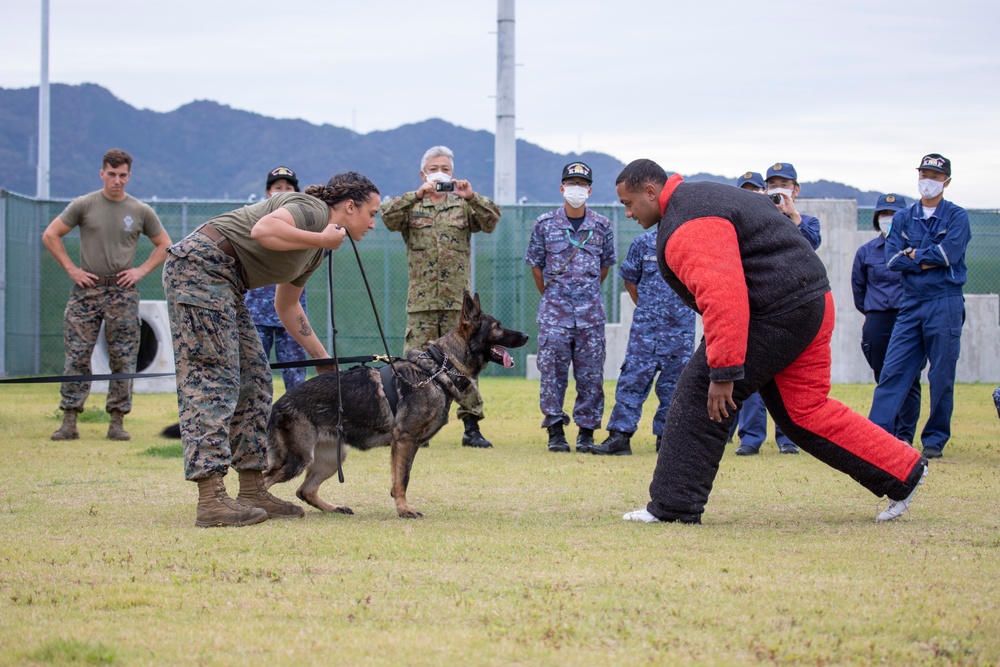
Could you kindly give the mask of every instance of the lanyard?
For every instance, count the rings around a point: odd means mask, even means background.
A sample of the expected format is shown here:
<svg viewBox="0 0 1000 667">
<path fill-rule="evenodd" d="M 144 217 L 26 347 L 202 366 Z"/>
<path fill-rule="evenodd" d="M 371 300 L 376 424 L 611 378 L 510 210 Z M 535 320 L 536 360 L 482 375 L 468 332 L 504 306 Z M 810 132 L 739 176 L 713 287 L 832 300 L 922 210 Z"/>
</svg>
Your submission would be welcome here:
<svg viewBox="0 0 1000 667">
<path fill-rule="evenodd" d="M 583 248 L 593 235 L 593 230 L 588 230 L 586 236 L 580 241 L 575 240 L 572 236 L 570 229 L 565 229 L 567 239 L 570 243 L 578 248 Z"/>
</svg>

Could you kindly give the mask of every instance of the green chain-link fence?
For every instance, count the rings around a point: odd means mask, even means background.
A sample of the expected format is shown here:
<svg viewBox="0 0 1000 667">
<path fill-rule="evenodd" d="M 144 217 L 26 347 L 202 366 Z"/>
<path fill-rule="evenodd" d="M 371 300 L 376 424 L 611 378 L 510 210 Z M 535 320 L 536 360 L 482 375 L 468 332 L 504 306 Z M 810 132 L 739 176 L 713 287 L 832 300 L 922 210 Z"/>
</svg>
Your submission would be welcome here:
<svg viewBox="0 0 1000 667">
<path fill-rule="evenodd" d="M 72 282 L 41 244 L 41 234 L 50 221 L 62 212 L 69 200 L 41 201 L 0 190 L 0 236 L 4 243 L 0 269 L 5 289 L 0 289 L 4 318 L 3 357 L 7 376 L 61 374 L 63 362 L 62 316 Z M 536 351 L 537 326 L 534 320 L 540 298 L 523 257 L 535 218 L 555 206 L 504 206 L 502 220 L 493 234 L 474 234 L 474 288 L 479 292 L 484 309 L 507 325 L 532 336 L 526 347 L 513 352 L 517 365 L 508 371 L 491 364 L 488 374 L 523 376 L 526 355 Z M 357 247 L 392 354 L 401 354 L 406 322 L 407 273 L 405 248 L 399 235 L 387 232 L 380 222 Z M 380 353 L 384 350 L 358 264 L 349 243 L 332 254 L 338 355 L 348 356 Z M 966 258 L 970 269 L 966 293 L 1000 293 L 1000 210 L 970 210 L 973 238 Z M 243 201 L 148 201 L 175 242 L 212 216 L 245 205 Z M 326 267 L 315 274 L 307 287 L 309 316 L 316 331 L 330 344 L 331 334 Z M 612 222 L 619 261 L 624 258 L 631 241 L 643 231 L 631 220 L 625 218 L 622 206 L 593 206 Z M 602 287 L 609 321 L 619 321 L 617 296 L 624 288 L 614 269 Z M 158 270 L 139 283 L 143 300 L 164 299 Z M 79 262 L 79 235 L 73 232 L 63 239 L 73 261 Z M 858 209 L 859 229 L 871 229 L 872 209 Z M 136 264 L 145 260 L 153 246 L 145 239 L 140 243 Z"/>
</svg>

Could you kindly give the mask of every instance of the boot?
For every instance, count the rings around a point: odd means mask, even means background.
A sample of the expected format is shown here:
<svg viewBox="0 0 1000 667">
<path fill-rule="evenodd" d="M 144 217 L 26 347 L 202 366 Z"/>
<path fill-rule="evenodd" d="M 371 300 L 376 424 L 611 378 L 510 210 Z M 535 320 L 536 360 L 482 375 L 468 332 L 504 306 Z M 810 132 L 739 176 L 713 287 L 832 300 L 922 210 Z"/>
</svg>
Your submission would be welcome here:
<svg viewBox="0 0 1000 667">
<path fill-rule="evenodd" d="M 662 433 L 658 435 L 656 435 L 655 446 L 655 451 L 657 454 L 660 450 L 662 438 Z"/>
<path fill-rule="evenodd" d="M 492 443 L 485 438 L 481 433 L 478 425 L 479 419 L 470 415 L 468 415 L 462 418 L 465 425 L 465 430 L 462 440 L 462 446 L 466 447 L 483 448 L 492 448 Z"/>
<path fill-rule="evenodd" d="M 570 448 L 564 434 L 564 431 L 562 422 L 558 422 L 548 427 L 547 430 L 549 436 L 548 445 L 549 452 L 569 452 Z"/>
<path fill-rule="evenodd" d="M 271 494 L 266 490 L 263 480 L 262 472 L 255 470 L 244 470 L 239 472 L 239 479 L 240 489 L 236 499 L 241 504 L 265 510 L 269 518 L 298 518 L 304 516 L 304 509 L 297 505 L 280 499 Z"/>
<path fill-rule="evenodd" d="M 131 439 L 130 435 L 123 427 L 123 423 L 124 413 L 118 411 L 110 412 L 111 419 L 107 433 L 107 439 L 119 441 L 127 441 Z"/>
<path fill-rule="evenodd" d="M 261 508 L 247 506 L 229 497 L 226 491 L 222 473 L 215 472 L 207 478 L 197 480 L 199 491 L 199 498 L 196 513 L 196 526 L 203 527 L 220 527 L 252 525 L 267 520 L 269 516 L 267 512 Z"/>
<path fill-rule="evenodd" d="M 77 427 L 77 411 L 70 409 L 64 410 L 62 426 L 51 435 L 51 440 L 56 441 L 74 440 L 79 438 L 79 433 Z"/>
<path fill-rule="evenodd" d="M 627 433 L 616 431 L 609 431 L 609 436 L 601 445 L 592 447 L 591 453 L 598 455 L 611 455 L 615 456 L 628 455 L 632 454 L 630 443 L 631 433 Z"/>
<path fill-rule="evenodd" d="M 576 452 L 581 453 L 590 453 L 595 446 L 594 435 L 594 429 L 584 428 L 580 428 L 576 443 Z"/>
</svg>

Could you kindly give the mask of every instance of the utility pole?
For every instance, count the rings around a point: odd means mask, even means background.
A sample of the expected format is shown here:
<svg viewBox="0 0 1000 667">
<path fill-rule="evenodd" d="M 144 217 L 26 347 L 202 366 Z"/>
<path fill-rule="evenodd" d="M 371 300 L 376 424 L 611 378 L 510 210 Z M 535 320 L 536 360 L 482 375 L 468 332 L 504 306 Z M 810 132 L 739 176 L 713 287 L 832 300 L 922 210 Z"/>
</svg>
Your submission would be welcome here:
<svg viewBox="0 0 1000 667">
<path fill-rule="evenodd" d="M 515 0 L 498 0 L 497 64 L 496 115 L 497 122 L 495 135 L 494 182 L 494 200 L 501 205 L 515 204 L 517 200 L 516 189 L 515 85 Z"/>
<path fill-rule="evenodd" d="M 38 137 L 37 194 L 38 199 L 48 199 L 50 195 L 49 183 L 50 179 L 50 122 L 49 81 L 49 0 L 41 0 L 41 67 L 39 93 Z"/>
</svg>

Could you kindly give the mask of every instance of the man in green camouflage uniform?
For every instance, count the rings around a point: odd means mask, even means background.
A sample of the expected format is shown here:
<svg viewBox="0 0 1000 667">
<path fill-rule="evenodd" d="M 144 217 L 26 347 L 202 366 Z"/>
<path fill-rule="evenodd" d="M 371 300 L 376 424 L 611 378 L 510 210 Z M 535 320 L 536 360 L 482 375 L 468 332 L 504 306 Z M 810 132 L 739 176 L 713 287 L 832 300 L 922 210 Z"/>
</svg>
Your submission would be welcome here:
<svg viewBox="0 0 1000 667">
<path fill-rule="evenodd" d="M 408 318 L 404 346 L 404 355 L 412 349 L 423 347 L 445 334 L 458 323 L 462 306 L 463 290 L 470 289 L 470 234 L 478 232 L 492 233 L 500 218 L 500 208 L 488 198 L 475 193 L 467 180 L 453 180 L 453 152 L 445 146 L 436 146 L 429 149 L 422 158 L 420 175 L 424 182 L 417 190 L 386 201 L 380 212 L 387 230 L 400 232 L 407 246 L 409 281 L 407 305 Z M 493 445 L 482 436 L 477 422 L 484 418 L 482 397 L 475 382 L 470 398 L 459 406 L 457 415 L 465 424 L 462 446 L 488 448 Z"/>
<path fill-rule="evenodd" d="M 163 263 L 170 240 L 154 211 L 147 205 L 125 193 L 132 162 L 131 155 L 113 148 L 104 155 L 101 172 L 102 189 L 77 198 L 47 226 L 42 238 L 43 243 L 74 283 L 64 314 L 65 375 L 87 375 L 91 373 L 91 359 L 103 321 L 111 373 L 135 374 L 141 331 L 137 282 Z M 76 421 L 90 392 L 90 382 L 63 382 L 60 407 L 63 411 L 63 425 L 50 436 L 53 441 L 79 439 Z M 132 408 L 132 380 L 111 380 L 105 408 L 112 417 L 106 437 L 115 440 L 130 440 L 130 434 L 124 430 L 123 418 Z M 77 267 L 67 253 L 62 238 L 79 227 L 81 267 Z M 146 235 L 156 246 L 150 256 L 139 268 L 133 265 L 140 234 Z"/>
<path fill-rule="evenodd" d="M 352 172 L 335 176 L 326 186 L 310 186 L 305 193 L 281 193 L 261 202 L 213 218 L 169 249 L 163 272 L 163 286 L 168 305 L 176 367 L 179 415 L 185 462 L 185 478 L 200 485 L 195 524 L 202 527 L 251 525 L 273 517 L 303 517 L 303 508 L 273 496 L 265 488 L 261 472 L 268 468 L 266 430 L 273 388 L 269 363 L 243 295 L 248 290 L 275 283 L 275 310 L 285 327 L 312 358 L 329 358 L 324 346 L 313 331 L 298 299 L 308 279 L 322 263 L 324 251 L 338 248 L 348 232 L 356 242 L 373 226 L 380 201 L 377 188 L 364 176 Z M 236 499 L 229 497 L 222 479 L 231 466 L 239 472 L 240 491 Z M 333 368 L 321 366 L 316 369 L 323 373 Z"/>
</svg>

